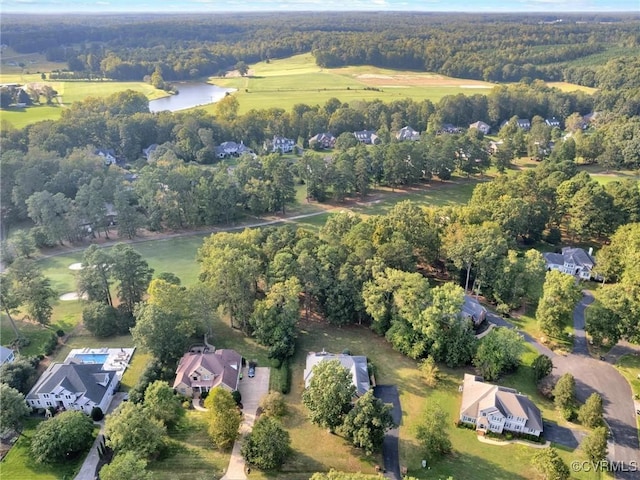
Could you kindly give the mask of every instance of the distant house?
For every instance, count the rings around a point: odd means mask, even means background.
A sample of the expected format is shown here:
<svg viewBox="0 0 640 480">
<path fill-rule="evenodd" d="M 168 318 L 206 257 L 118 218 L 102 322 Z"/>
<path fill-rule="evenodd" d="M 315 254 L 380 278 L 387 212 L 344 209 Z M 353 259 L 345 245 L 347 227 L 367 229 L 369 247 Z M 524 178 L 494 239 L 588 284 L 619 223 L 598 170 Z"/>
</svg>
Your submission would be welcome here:
<svg viewBox="0 0 640 480">
<path fill-rule="evenodd" d="M 530 120 L 526 119 L 518 119 L 516 123 L 517 123 L 518 128 L 520 128 L 524 130 L 528 130 L 532 127 L 531 126 Z"/>
<path fill-rule="evenodd" d="M 221 387 L 231 391 L 237 390 L 242 366 L 242 356 L 233 349 L 220 349 L 213 352 L 203 351 L 189 352 L 182 357 L 178 365 L 173 388 L 182 394 L 191 397 L 197 393 L 207 392 L 216 387 Z"/>
<path fill-rule="evenodd" d="M 594 249 L 590 248 L 588 253 L 581 248 L 563 247 L 560 253 L 545 252 L 543 255 L 546 262 L 547 270 L 556 270 L 581 278 L 579 279 L 588 280 L 591 278 L 593 269 L 596 265 L 595 260 L 592 255 Z"/>
<path fill-rule="evenodd" d="M 537 436 L 541 435 L 543 431 L 543 423 L 540 411 L 536 405 L 526 396 L 519 393 L 513 389 L 485 383 L 481 377 L 465 374 L 462 389 L 462 404 L 460 410 L 460 422 L 474 424 L 477 431 L 485 433 L 489 431 L 497 433 L 507 431 Z"/>
<path fill-rule="evenodd" d="M 441 134 L 445 133 L 448 134 L 457 134 L 462 132 L 462 129 L 453 125 L 454 124 L 446 123 L 441 126 L 441 128 L 435 133 L 437 134 Z"/>
<path fill-rule="evenodd" d="M 379 144 L 380 140 L 377 134 L 373 131 L 367 130 L 359 131 L 354 132 L 354 135 L 358 141 L 365 144 L 372 145 Z"/>
<path fill-rule="evenodd" d="M 554 127 L 560 127 L 560 122 L 556 117 L 553 117 L 545 119 L 545 123 L 549 126 L 553 128 Z"/>
<path fill-rule="evenodd" d="M 476 129 L 485 135 L 489 134 L 491 130 L 491 129 L 490 125 L 486 124 L 487 123 L 481 121 L 477 121 L 477 122 L 470 124 L 469 127 L 471 129 Z"/>
<path fill-rule="evenodd" d="M 117 163 L 117 160 L 115 152 L 113 149 L 97 149 L 94 153 L 102 157 L 104 160 L 105 165 L 108 166 Z"/>
<path fill-rule="evenodd" d="M 488 149 L 490 154 L 495 154 L 504 143 L 502 140 L 498 140 L 500 141 L 489 141 Z"/>
<path fill-rule="evenodd" d="M 271 141 L 266 141 L 265 149 L 270 151 L 274 153 L 277 152 L 285 153 L 289 153 L 293 151 L 296 143 L 295 140 L 284 137 L 278 136 L 274 136 Z"/>
<path fill-rule="evenodd" d="M 7 363 L 12 363 L 15 359 L 15 355 L 13 350 L 9 348 L 2 346 L 0 346 L 0 365 Z"/>
<path fill-rule="evenodd" d="M 596 123 L 600 115 L 600 112 L 591 112 L 583 116 L 584 126 L 585 130 L 589 125 L 592 125 Z"/>
<path fill-rule="evenodd" d="M 252 149 L 245 146 L 242 140 L 239 144 L 235 142 L 231 141 L 226 141 L 215 147 L 215 153 L 217 157 L 221 159 L 234 157 L 238 157 L 246 153 L 248 154 L 252 154 L 254 153 Z"/>
<path fill-rule="evenodd" d="M 336 137 L 329 133 L 319 133 L 309 139 L 309 144 L 312 148 L 314 144 L 320 148 L 325 149 L 334 147 L 336 141 Z"/>
<path fill-rule="evenodd" d="M 475 326 L 479 325 L 486 320 L 487 310 L 476 299 L 469 295 L 465 295 L 463 304 L 461 312 L 461 317 L 470 319 Z"/>
<path fill-rule="evenodd" d="M 352 356 L 348 354 L 339 354 L 327 353 L 323 348 L 323 352 L 311 352 L 307 355 L 306 366 L 304 373 L 305 388 L 308 387 L 313 376 L 313 368 L 320 363 L 326 361 L 337 360 L 351 373 L 353 385 L 356 387 L 356 396 L 363 396 L 371 387 L 367 364 L 367 358 L 364 356 Z"/>
<path fill-rule="evenodd" d="M 147 148 L 143 149 L 143 153 L 147 161 L 149 161 L 151 156 L 157 149 L 159 145 L 154 143 L 154 144 L 149 145 Z"/>
<path fill-rule="evenodd" d="M 104 370 L 101 364 L 88 364 L 76 363 L 72 360 L 65 363 L 52 363 L 38 380 L 26 397 L 27 404 L 34 408 L 63 408 L 67 410 L 75 410 L 82 411 L 89 415 L 94 407 L 99 407 L 103 412 L 107 411 L 119 381 L 116 372 Z"/>
<path fill-rule="evenodd" d="M 420 133 L 409 126 L 405 126 L 399 130 L 396 134 L 396 139 L 400 141 L 416 141 L 420 139 Z"/>
</svg>

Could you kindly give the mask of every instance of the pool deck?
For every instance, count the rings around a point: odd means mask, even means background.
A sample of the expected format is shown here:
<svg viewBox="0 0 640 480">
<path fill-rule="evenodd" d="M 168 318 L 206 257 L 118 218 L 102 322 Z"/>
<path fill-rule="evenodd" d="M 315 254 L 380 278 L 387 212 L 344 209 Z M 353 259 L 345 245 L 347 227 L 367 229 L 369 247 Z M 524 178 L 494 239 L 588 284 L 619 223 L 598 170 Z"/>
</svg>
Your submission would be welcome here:
<svg viewBox="0 0 640 480">
<path fill-rule="evenodd" d="M 65 364 L 77 355 L 107 355 L 106 361 L 103 365 L 103 370 L 116 371 L 119 378 L 121 379 L 127 367 L 136 348 L 85 348 L 83 349 L 72 349 L 65 360 Z"/>
</svg>

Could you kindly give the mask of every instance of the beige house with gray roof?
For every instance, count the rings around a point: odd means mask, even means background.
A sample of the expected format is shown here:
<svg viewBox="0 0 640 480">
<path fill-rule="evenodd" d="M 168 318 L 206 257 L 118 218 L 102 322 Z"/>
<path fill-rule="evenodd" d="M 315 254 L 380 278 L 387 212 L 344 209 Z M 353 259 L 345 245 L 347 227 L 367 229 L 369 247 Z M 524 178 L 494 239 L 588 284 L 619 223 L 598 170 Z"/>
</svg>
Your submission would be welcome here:
<svg viewBox="0 0 640 480">
<path fill-rule="evenodd" d="M 534 403 L 526 396 L 513 389 L 485 383 L 481 377 L 465 374 L 462 389 L 462 403 L 460 411 L 460 422 L 476 424 L 476 431 L 501 433 L 505 431 L 531 435 L 540 436 L 543 430 L 543 423 L 540 411 Z"/>
</svg>

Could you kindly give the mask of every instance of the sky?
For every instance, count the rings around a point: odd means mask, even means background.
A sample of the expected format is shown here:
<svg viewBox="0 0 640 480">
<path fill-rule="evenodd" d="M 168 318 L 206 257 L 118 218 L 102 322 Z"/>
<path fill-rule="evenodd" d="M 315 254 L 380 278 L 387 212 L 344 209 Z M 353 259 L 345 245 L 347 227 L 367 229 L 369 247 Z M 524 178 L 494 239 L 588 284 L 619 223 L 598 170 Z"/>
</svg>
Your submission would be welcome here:
<svg viewBox="0 0 640 480">
<path fill-rule="evenodd" d="M 379 11 L 495 12 L 606 12 L 623 11 L 640 12 L 640 0 L 484 0 L 480 2 L 471 2 L 467 0 L 284 0 L 273 0 L 0 0 L 0 13 L 113 13 L 136 12 L 159 13 L 168 12 L 173 13 L 206 12 L 210 13 L 227 12 L 286 11 L 353 11 L 358 10 Z"/>
</svg>

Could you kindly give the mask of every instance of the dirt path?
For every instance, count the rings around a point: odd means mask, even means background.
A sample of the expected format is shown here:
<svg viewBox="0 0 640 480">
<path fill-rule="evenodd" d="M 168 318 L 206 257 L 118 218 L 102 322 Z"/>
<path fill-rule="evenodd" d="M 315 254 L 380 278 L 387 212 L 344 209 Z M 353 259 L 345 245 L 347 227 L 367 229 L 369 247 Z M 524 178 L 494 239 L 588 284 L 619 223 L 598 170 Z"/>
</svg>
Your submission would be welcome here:
<svg viewBox="0 0 640 480">
<path fill-rule="evenodd" d="M 413 193 L 426 193 L 443 189 L 466 183 L 478 183 L 490 179 L 490 177 L 480 178 L 470 177 L 472 178 L 442 182 L 441 181 L 419 186 L 401 188 L 394 191 L 376 190 L 364 200 L 352 198 L 340 203 L 315 204 L 319 209 L 318 211 L 299 214 L 290 214 L 261 218 L 241 224 L 171 232 L 162 232 L 156 233 L 143 230 L 140 236 L 132 239 L 122 239 L 110 231 L 110 238 L 101 237 L 77 246 L 63 247 L 56 247 L 45 254 L 39 255 L 35 259 L 41 260 L 84 251 L 90 244 L 96 244 L 102 247 L 109 247 L 120 243 L 135 244 L 153 241 L 210 234 L 222 232 L 227 232 L 276 225 L 299 220 L 355 208 L 366 208 L 386 200 L 397 198 L 401 198 Z M 0 264 L 0 272 L 4 271 L 4 267 Z"/>
</svg>

